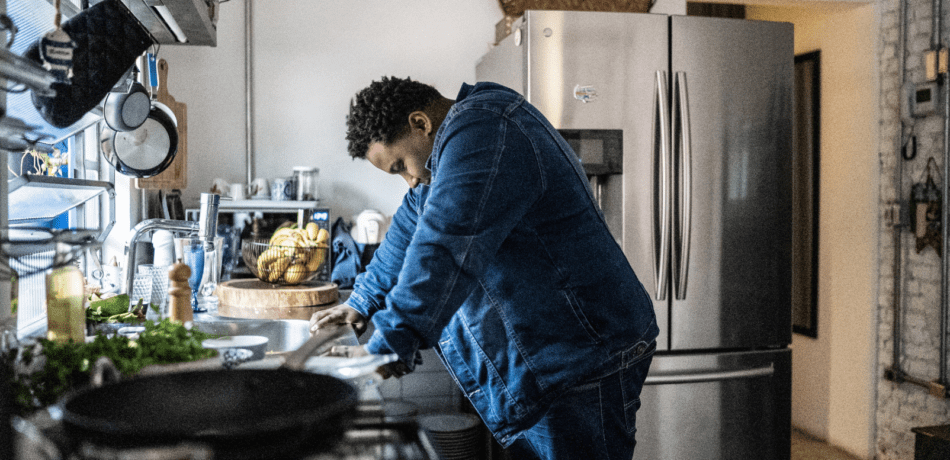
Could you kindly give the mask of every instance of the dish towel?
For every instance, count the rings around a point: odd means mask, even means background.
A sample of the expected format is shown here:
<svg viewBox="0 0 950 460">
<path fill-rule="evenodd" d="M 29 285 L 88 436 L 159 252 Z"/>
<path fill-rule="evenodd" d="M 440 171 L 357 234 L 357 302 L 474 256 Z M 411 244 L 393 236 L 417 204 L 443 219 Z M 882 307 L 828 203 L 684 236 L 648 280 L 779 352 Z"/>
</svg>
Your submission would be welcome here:
<svg viewBox="0 0 950 460">
<path fill-rule="evenodd" d="M 331 282 L 337 283 L 339 289 L 348 289 L 353 287 L 356 275 L 363 271 L 363 266 L 361 260 L 361 254 L 354 240 L 350 234 L 352 225 L 347 223 L 341 216 L 333 224 L 331 229 L 333 254 L 335 255 L 330 278 Z"/>
</svg>

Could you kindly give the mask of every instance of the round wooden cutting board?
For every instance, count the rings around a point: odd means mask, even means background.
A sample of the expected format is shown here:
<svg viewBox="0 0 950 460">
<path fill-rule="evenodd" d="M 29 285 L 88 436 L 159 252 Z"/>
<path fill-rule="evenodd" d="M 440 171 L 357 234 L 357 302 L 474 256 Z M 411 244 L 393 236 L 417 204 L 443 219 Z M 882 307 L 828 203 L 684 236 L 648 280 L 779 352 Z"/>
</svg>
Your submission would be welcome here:
<svg viewBox="0 0 950 460">
<path fill-rule="evenodd" d="M 236 279 L 223 282 L 215 289 L 219 300 L 218 314 L 225 317 L 271 319 L 302 319 L 309 320 L 313 313 L 334 306 L 340 298 L 336 283 L 321 282 L 306 285 L 282 286 L 265 282 L 255 279 Z"/>
</svg>

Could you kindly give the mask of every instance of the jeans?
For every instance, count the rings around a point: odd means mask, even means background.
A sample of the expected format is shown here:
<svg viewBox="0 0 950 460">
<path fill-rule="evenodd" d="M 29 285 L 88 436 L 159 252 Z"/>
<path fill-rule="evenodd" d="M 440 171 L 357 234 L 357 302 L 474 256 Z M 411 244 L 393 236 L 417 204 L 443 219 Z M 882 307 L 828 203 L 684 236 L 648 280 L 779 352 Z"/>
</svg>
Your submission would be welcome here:
<svg viewBox="0 0 950 460">
<path fill-rule="evenodd" d="M 642 358 L 606 376 L 581 383 L 557 399 L 539 422 L 519 436 L 505 451 L 509 458 L 521 460 L 538 459 L 551 460 L 566 459 L 631 460 L 634 452 L 636 427 L 636 413 L 640 406 L 640 393 L 653 357 L 655 343 Z"/>
</svg>

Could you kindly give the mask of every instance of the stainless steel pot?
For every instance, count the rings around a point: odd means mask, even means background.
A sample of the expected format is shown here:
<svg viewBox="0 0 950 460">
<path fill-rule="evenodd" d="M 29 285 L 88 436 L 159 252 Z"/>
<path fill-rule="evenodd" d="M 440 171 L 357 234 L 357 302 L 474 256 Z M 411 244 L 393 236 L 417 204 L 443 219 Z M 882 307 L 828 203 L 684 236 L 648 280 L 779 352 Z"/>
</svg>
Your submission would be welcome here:
<svg viewBox="0 0 950 460">
<path fill-rule="evenodd" d="M 136 178 L 147 178 L 161 173 L 170 166 L 177 152 L 178 146 L 177 120 L 173 112 L 165 105 L 152 100 L 147 119 L 138 127 L 129 131 L 116 131 L 107 124 L 100 124 L 100 148 L 104 157 L 119 173 Z"/>
<path fill-rule="evenodd" d="M 106 122 L 111 129 L 118 132 L 131 131 L 141 126 L 149 117 L 151 110 L 151 99 L 145 87 L 140 82 L 133 82 L 128 91 L 112 91 L 105 98 L 103 109 L 103 116 Z"/>
</svg>

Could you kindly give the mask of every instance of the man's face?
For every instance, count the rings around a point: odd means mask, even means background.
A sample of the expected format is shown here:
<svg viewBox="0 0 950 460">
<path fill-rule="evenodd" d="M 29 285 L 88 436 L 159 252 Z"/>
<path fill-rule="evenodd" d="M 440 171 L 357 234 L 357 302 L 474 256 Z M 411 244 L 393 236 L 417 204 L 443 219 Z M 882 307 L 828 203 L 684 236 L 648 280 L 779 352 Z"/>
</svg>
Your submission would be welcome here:
<svg viewBox="0 0 950 460">
<path fill-rule="evenodd" d="M 431 180 L 431 173 L 426 167 L 426 163 L 432 151 L 434 140 L 429 134 L 432 128 L 428 120 L 412 119 L 411 115 L 410 128 L 406 134 L 387 144 L 376 142 L 370 144 L 365 157 L 377 168 L 387 173 L 399 175 L 413 188 L 420 184 L 429 184 Z"/>
</svg>

